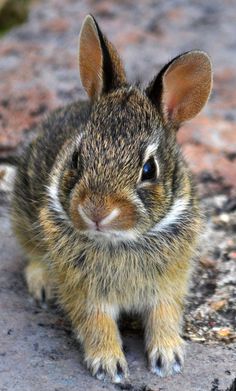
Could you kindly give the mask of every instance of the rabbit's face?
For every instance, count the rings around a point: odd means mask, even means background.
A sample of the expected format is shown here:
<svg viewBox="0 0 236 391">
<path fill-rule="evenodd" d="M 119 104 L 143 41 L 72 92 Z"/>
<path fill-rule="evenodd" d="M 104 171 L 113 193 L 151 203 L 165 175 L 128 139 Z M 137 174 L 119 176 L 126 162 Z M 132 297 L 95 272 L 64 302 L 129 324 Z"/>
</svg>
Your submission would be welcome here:
<svg viewBox="0 0 236 391">
<path fill-rule="evenodd" d="M 136 88 L 123 88 L 101 98 L 94 106 L 90 120 L 82 133 L 79 141 L 67 160 L 67 166 L 61 179 L 61 198 L 64 202 L 67 213 L 74 226 L 82 233 L 99 238 L 133 239 L 149 229 L 164 216 L 171 200 L 172 188 L 172 180 L 171 175 L 173 171 L 176 149 L 174 131 L 167 137 L 160 118 L 148 98 Z"/>
<path fill-rule="evenodd" d="M 176 200 L 176 189 L 181 187 L 187 195 L 191 190 L 185 186 L 180 167 L 184 165 L 177 145 L 175 132 L 183 122 L 192 118 L 200 111 L 208 99 L 212 83 L 211 61 L 205 53 L 198 51 L 184 53 L 165 65 L 143 93 L 136 87 L 128 87 L 122 62 L 113 46 L 103 35 L 94 19 L 88 15 L 83 25 L 80 35 L 79 64 L 81 81 L 92 103 L 92 112 L 85 127 L 72 146 L 69 142 L 59 158 L 55 168 L 56 175 L 50 191 L 50 197 L 56 205 L 56 209 L 62 214 L 66 211 L 67 217 L 80 232 L 93 237 L 126 240 L 137 239 L 155 225 L 165 216 L 168 224 L 171 219 L 167 214 Z M 171 215 L 175 216 L 183 206 L 181 197 Z M 183 185 L 178 185 L 181 180 Z"/>
</svg>

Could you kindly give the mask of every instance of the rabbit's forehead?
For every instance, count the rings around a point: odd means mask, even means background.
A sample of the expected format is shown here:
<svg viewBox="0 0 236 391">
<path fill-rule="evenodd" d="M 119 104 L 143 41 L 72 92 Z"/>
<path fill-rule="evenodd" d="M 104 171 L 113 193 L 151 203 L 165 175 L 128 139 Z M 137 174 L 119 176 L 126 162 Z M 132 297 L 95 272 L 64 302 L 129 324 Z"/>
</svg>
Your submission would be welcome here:
<svg viewBox="0 0 236 391">
<path fill-rule="evenodd" d="M 145 141 L 137 137 L 134 139 L 120 136 L 115 139 L 109 138 L 103 138 L 102 134 L 98 133 L 96 137 L 84 139 L 82 142 L 82 158 L 85 182 L 91 187 L 95 185 L 95 188 L 102 189 L 108 191 L 126 188 L 137 181 L 144 162 L 149 153 L 155 153 L 158 147 L 157 143 L 145 140 Z"/>
<path fill-rule="evenodd" d="M 154 128 L 158 128 L 161 124 L 161 119 L 158 113 L 144 93 L 133 87 L 128 88 L 130 89 L 122 89 L 114 92 L 114 93 L 104 97 L 97 102 L 91 115 L 89 126 L 90 127 L 89 131 L 96 134 L 97 132 L 102 133 L 104 137 L 111 135 L 115 139 L 121 136 L 124 140 L 126 139 L 138 137 L 143 138 L 147 138 L 150 133 Z"/>
<path fill-rule="evenodd" d="M 120 136 L 115 137 L 110 137 L 101 133 L 97 133 L 94 137 L 90 136 L 85 138 L 82 142 L 82 156 L 87 166 L 92 166 L 93 168 L 102 166 L 108 168 L 110 167 L 112 170 L 116 169 L 118 163 L 120 168 L 132 162 L 132 166 L 136 166 L 139 165 L 141 158 L 141 152 L 145 147 L 141 148 L 140 141 L 137 137 L 135 140 Z"/>
<path fill-rule="evenodd" d="M 132 166 L 138 166 L 142 163 L 146 156 L 152 153 L 155 154 L 160 143 L 159 137 L 155 137 L 151 134 L 145 135 L 139 132 L 135 134 L 129 132 L 128 128 L 125 132 L 114 132 L 110 134 L 106 132 L 98 131 L 84 136 L 81 142 L 81 151 L 84 160 L 109 166 L 115 166 L 118 161 L 120 165 L 126 165 L 132 162 Z"/>
<path fill-rule="evenodd" d="M 145 150 L 151 145 L 158 144 L 163 136 L 163 129 L 161 120 L 156 110 L 155 111 L 147 98 L 139 91 L 131 89 L 127 91 L 119 91 L 101 100 L 96 106 L 87 125 L 83 141 L 85 153 L 91 154 L 92 151 L 95 155 L 115 158 L 119 154 L 120 159 L 126 160 L 130 157 L 140 159 L 141 155 L 145 154 Z"/>
</svg>

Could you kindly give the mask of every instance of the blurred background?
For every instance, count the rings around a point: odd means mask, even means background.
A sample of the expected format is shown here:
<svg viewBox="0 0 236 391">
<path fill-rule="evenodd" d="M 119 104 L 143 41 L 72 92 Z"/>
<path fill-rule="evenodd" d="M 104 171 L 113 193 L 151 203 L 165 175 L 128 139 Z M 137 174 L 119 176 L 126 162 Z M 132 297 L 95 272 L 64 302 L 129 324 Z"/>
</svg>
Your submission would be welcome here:
<svg viewBox="0 0 236 391">
<path fill-rule="evenodd" d="M 186 364 L 184 376 L 166 382 L 163 390 L 220 391 L 219 384 L 227 385 L 235 379 L 236 355 L 236 159 L 236 0 L 138 0 L 99 0 L 0 0 L 0 261 L 0 299 L 1 317 L 0 353 L 5 379 L 0 388 L 7 391 L 12 390 L 41 391 L 41 378 L 44 383 L 44 390 L 77 390 L 78 366 L 77 350 L 68 336 L 68 328 L 64 319 L 39 309 L 33 304 L 28 304 L 28 295 L 22 275 L 24 257 L 11 232 L 4 194 L 11 192 L 15 169 L 22 146 L 35 136 L 35 126 L 53 109 L 79 99 L 87 99 L 80 82 L 77 63 L 78 36 L 85 14 L 93 13 L 102 30 L 116 46 L 124 62 L 129 81 L 145 86 L 167 61 L 182 52 L 194 49 L 205 50 L 212 58 L 214 73 L 214 83 L 212 95 L 205 109 L 193 120 L 183 126 L 178 133 L 178 138 L 188 162 L 195 175 L 206 223 L 197 265 L 186 311 L 184 335 L 187 340 L 193 341 L 188 353 L 191 358 Z M 142 356 L 137 351 L 133 355 L 127 350 L 128 358 L 132 364 L 134 382 L 157 384 L 157 380 L 147 373 Z M 92 383 L 80 362 L 79 371 L 88 382 L 83 389 L 88 389 Z M 140 337 L 134 337 L 132 344 L 142 352 Z M 128 334 L 130 323 L 124 325 L 124 333 Z M 26 381 L 21 379 L 27 365 Z M 144 387 L 133 390 L 158 390 Z M 9 368 L 15 368 L 12 377 Z M 38 386 L 33 381 L 36 375 Z M 19 389 L 15 386 L 17 378 Z M 69 373 L 69 382 L 65 382 Z M 25 340 L 31 341 L 26 346 Z M 34 364 L 28 365 L 27 360 Z M 226 388 L 231 391 L 236 388 Z"/>
<path fill-rule="evenodd" d="M 140 81 L 144 86 L 168 60 L 182 52 L 193 49 L 201 49 L 207 51 L 212 58 L 214 70 L 214 89 L 209 103 L 203 113 L 179 132 L 179 140 L 183 144 L 186 157 L 195 173 L 213 176 L 212 180 L 220 177 L 227 184 L 236 186 L 236 131 L 235 127 L 236 111 L 236 2 L 232 0 L 214 0 L 210 1 L 200 0 L 145 0 L 141 1 L 123 0 L 116 1 L 100 0 L 0 0 L 0 159 L 6 159 L 13 155 L 19 143 L 27 137 L 31 130 L 44 116 L 50 110 L 79 98 L 87 98 L 82 90 L 77 67 L 77 40 L 83 18 L 90 12 L 95 16 L 103 31 L 116 46 L 124 61 L 129 81 Z M 10 29 L 13 25 L 21 22 L 21 27 Z"/>
</svg>

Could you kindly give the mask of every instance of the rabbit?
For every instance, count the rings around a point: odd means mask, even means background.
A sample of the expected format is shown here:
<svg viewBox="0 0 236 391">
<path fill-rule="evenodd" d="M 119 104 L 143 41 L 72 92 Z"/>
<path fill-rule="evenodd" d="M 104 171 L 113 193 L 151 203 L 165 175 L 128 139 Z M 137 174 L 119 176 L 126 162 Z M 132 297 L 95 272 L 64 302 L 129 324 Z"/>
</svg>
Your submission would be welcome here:
<svg viewBox="0 0 236 391">
<path fill-rule="evenodd" d="M 166 64 L 145 89 L 128 84 L 121 60 L 115 48 L 102 33 L 94 17 L 88 14 L 83 23 L 79 38 L 79 67 L 82 84 L 88 96 L 88 101 L 78 101 L 56 110 L 39 126 L 34 140 L 26 149 L 19 163 L 12 199 L 12 222 L 14 230 L 29 259 L 24 273 L 29 291 L 38 302 L 51 301 L 56 297 L 70 321 L 75 335 L 83 346 L 85 362 L 92 375 L 101 380 L 106 378 L 115 383 L 124 382 L 128 377 L 128 368 L 117 323 L 121 313 L 137 313 L 143 321 L 146 354 L 150 371 L 161 377 L 175 374 L 182 371 L 184 359 L 184 342 L 181 335 L 183 309 L 193 269 L 193 259 L 202 229 L 202 218 L 193 178 L 176 141 L 177 131 L 184 122 L 196 116 L 207 102 L 212 86 L 212 62 L 204 51 L 195 50 L 183 53 Z"/>
</svg>

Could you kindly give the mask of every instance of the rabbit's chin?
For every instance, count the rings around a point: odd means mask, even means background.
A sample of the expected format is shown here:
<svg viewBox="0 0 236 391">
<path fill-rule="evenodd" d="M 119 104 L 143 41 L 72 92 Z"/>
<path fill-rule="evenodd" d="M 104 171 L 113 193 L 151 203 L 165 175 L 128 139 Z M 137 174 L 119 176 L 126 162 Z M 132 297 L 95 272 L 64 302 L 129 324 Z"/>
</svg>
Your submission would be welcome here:
<svg viewBox="0 0 236 391">
<path fill-rule="evenodd" d="M 134 230 L 131 229 L 129 230 L 87 230 L 82 233 L 85 235 L 90 239 L 94 241 L 102 242 L 106 242 L 108 241 L 114 243 L 124 242 L 137 241 L 139 237 L 138 233 Z"/>
</svg>

